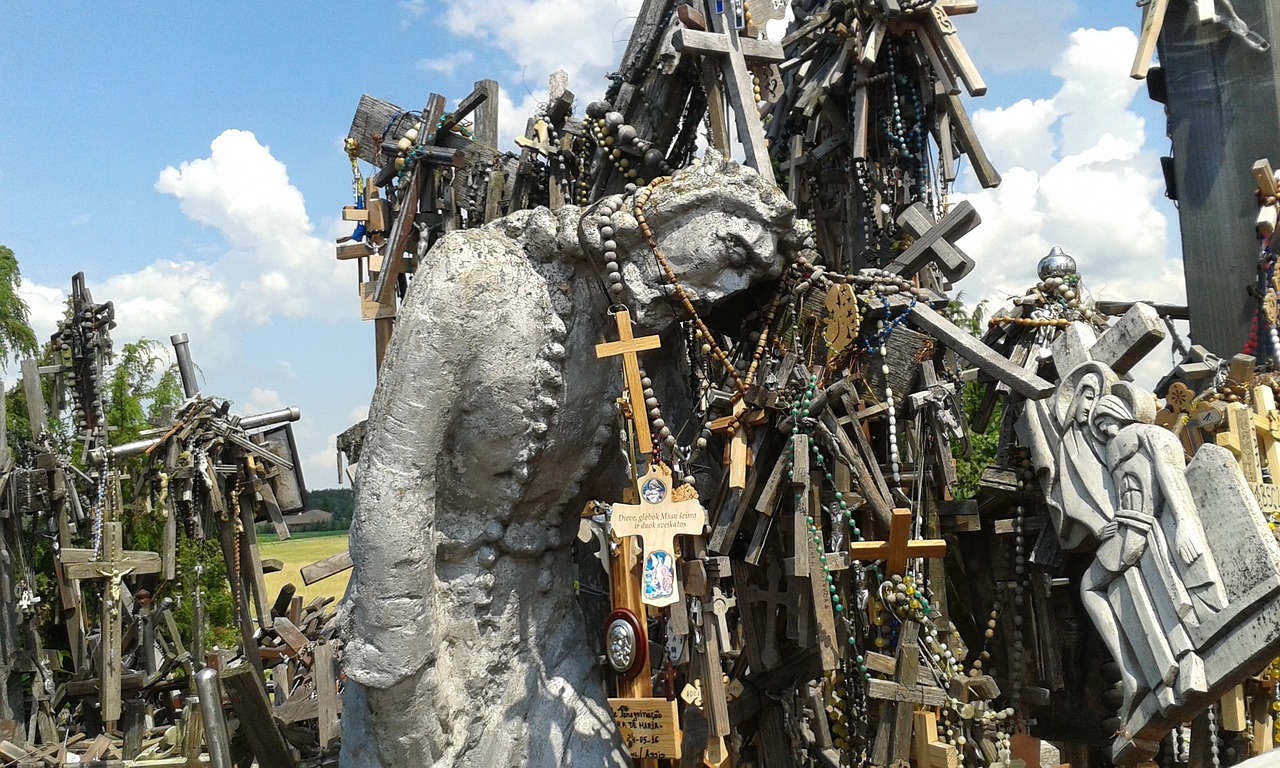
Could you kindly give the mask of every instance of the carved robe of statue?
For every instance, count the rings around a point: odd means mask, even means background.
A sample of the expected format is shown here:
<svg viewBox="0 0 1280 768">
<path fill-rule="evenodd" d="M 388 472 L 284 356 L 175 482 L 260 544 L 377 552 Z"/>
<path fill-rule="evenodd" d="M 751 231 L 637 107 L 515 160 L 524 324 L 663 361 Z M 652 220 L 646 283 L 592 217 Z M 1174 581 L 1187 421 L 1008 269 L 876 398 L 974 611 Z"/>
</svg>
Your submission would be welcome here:
<svg viewBox="0 0 1280 768">
<path fill-rule="evenodd" d="M 1101 633 L 1127 674 L 1126 697 L 1130 701 L 1138 689 L 1154 691 L 1162 709 L 1167 709 L 1188 693 L 1206 691 L 1204 669 L 1188 631 L 1224 608 L 1226 599 L 1185 474 L 1185 460 L 1181 444 L 1171 432 L 1147 422 L 1155 415 L 1150 395 L 1130 384 L 1120 384 L 1097 404 L 1092 417 L 1095 432 L 1106 436 L 1105 465 L 1117 492 L 1114 520 L 1103 529 L 1095 561 L 1082 582 L 1085 605 L 1099 627 L 1113 630 Z"/>
<path fill-rule="evenodd" d="M 595 359 L 594 346 L 614 332 L 605 308 L 619 300 L 632 309 L 639 334 L 665 334 L 664 347 L 645 359 L 658 388 L 678 349 L 680 309 L 646 242 L 629 198 L 614 197 L 589 208 L 534 209 L 445 236 L 423 257 L 402 306 L 372 404 L 357 486 L 350 549 L 355 568 L 346 600 L 342 765 L 351 768 L 404 766 L 534 768 L 632 765 L 607 706 L 598 664 L 589 640 L 573 589 L 571 546 L 584 502 L 614 492 L 621 483 L 614 395 L 620 390 L 620 365 Z M 653 193 L 647 211 L 650 226 L 682 287 L 702 312 L 755 285 L 778 277 L 786 264 L 779 242 L 795 233 L 793 205 L 755 172 L 710 154 L 699 166 L 680 171 Z M 680 419 L 675 385 L 661 396 L 667 418 Z M 620 296 L 601 290 L 611 269 L 626 277 Z"/>
<path fill-rule="evenodd" d="M 1097 433 L 1090 420 L 1096 403 L 1120 380 L 1111 369 L 1099 363 L 1086 362 L 1073 369 L 1063 378 L 1054 396 L 1043 401 L 1027 403 L 1025 415 L 1018 423 L 1019 438 L 1030 450 L 1033 464 L 1038 470 L 1050 509 L 1050 515 L 1064 550 L 1079 550 L 1096 541 L 1109 521 L 1114 504 L 1114 490 L 1110 476 L 1103 467 L 1105 437 Z"/>
</svg>

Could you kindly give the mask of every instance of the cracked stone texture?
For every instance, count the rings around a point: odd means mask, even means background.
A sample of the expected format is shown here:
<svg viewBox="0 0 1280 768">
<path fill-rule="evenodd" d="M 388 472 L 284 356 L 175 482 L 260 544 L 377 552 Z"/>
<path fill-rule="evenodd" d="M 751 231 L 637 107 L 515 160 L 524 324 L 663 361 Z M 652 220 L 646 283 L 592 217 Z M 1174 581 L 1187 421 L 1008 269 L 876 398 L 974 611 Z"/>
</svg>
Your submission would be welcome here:
<svg viewBox="0 0 1280 768">
<path fill-rule="evenodd" d="M 619 360 L 596 360 L 594 344 L 616 338 L 603 268 L 600 207 L 622 208 L 612 221 L 637 335 L 664 333 L 664 349 L 641 356 L 652 372 L 676 365 L 682 314 L 639 231 L 630 197 L 613 197 L 590 208 L 534 209 L 443 237 L 421 262 L 404 302 L 373 400 L 356 489 L 356 510 L 350 538 L 355 571 L 343 606 L 347 686 L 343 718 L 343 766 L 631 766 L 608 709 L 598 665 L 572 587 L 571 544 L 586 500 L 614 498 L 623 485 L 614 400 L 623 387 Z M 780 192 L 734 162 L 711 156 L 655 190 L 646 213 L 663 252 L 702 312 L 782 271 L 784 243 L 797 239 L 792 207 Z"/>
</svg>

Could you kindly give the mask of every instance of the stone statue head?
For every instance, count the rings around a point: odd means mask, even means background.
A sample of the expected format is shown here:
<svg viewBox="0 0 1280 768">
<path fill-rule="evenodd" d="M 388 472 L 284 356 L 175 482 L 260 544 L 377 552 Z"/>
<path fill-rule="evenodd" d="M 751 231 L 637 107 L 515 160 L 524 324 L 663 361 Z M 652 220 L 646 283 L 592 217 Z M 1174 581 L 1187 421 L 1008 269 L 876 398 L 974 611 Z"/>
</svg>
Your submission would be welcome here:
<svg viewBox="0 0 1280 768">
<path fill-rule="evenodd" d="M 765 280 L 776 278 L 789 262 L 786 255 L 809 232 L 797 230 L 794 206 L 777 187 L 762 180 L 756 171 L 709 150 L 703 159 L 654 187 L 643 209 L 645 219 L 680 286 L 699 312 L 709 311 L 727 298 Z M 638 323 L 654 329 L 684 315 L 677 302 L 664 300 L 675 295 L 665 271 L 661 268 L 635 214 L 633 195 L 609 197 L 584 211 L 578 235 L 590 257 L 604 270 L 600 217 L 601 208 L 617 208 L 611 224 L 625 290 L 618 299 L 631 306 Z"/>
<path fill-rule="evenodd" d="M 1061 429 L 1066 430 L 1074 426 L 1088 430 L 1090 423 L 1090 418 L 1098 401 L 1110 392 L 1112 386 L 1118 382 L 1118 376 L 1108 367 L 1095 361 L 1087 361 L 1070 370 L 1060 381 L 1054 395 L 1053 407 L 1054 417 Z"/>
</svg>

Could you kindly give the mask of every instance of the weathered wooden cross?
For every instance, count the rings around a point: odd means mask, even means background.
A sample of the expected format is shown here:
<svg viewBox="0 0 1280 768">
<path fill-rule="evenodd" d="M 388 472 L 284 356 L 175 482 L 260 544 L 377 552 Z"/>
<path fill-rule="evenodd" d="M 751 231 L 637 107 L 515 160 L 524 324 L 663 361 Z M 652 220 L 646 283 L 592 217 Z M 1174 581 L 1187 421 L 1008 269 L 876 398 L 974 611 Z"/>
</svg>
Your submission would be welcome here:
<svg viewBox="0 0 1280 768">
<path fill-rule="evenodd" d="M 64 576 L 71 580 L 106 579 L 107 583 L 101 601 L 100 642 L 101 664 L 99 686 L 99 694 L 103 721 L 110 724 L 120 719 L 121 711 L 122 640 L 121 636 L 122 580 L 125 575 L 159 573 L 162 564 L 159 553 L 122 550 L 122 523 L 115 521 L 102 523 L 101 557 L 96 559 L 94 549 L 62 549 L 61 554 Z"/>
<path fill-rule="evenodd" d="M 1147 75 L 1166 14 L 1169 0 L 1148 0 L 1143 5 L 1142 20 L 1138 47 L 1131 70 L 1130 76 L 1135 79 L 1144 79 Z"/>
<path fill-rule="evenodd" d="M 881 717 L 872 752 L 872 764 L 882 766 L 905 764 L 909 759 L 912 743 L 914 705 L 919 704 L 934 707 L 944 705 L 948 694 L 940 688 L 920 684 L 919 679 L 921 649 L 918 642 L 919 624 L 912 621 L 904 621 L 900 628 L 893 681 L 873 679 L 868 681 L 868 696 L 882 701 Z"/>
<path fill-rule="evenodd" d="M 916 203 L 904 211 L 897 219 L 899 225 L 914 238 L 914 242 L 888 266 L 888 270 L 906 277 L 912 276 L 931 261 L 936 263 L 947 280 L 955 282 L 967 275 L 975 266 L 975 261 L 952 243 L 981 223 L 981 218 L 974 207 L 967 201 L 962 201 L 935 224 L 923 203 Z"/>
<path fill-rule="evenodd" d="M 694 494 L 692 498 L 679 499 L 673 487 L 670 468 L 655 462 L 637 483 L 640 502 L 636 504 L 614 504 L 610 522 L 614 535 L 620 538 L 638 535 L 643 542 L 641 588 L 642 603 L 658 607 L 669 605 L 682 599 L 674 550 L 674 536 L 679 535 L 697 535 L 702 533 L 706 520 L 706 512 Z"/>
<path fill-rule="evenodd" d="M 708 14 L 715 32 L 702 32 L 686 28 L 677 29 L 671 41 L 677 50 L 717 57 L 726 87 L 727 96 L 734 113 L 740 141 L 743 145 L 746 163 L 756 169 L 764 180 L 771 184 L 775 182 L 763 129 L 756 107 L 752 76 L 747 67 L 747 61 L 778 63 L 785 59 L 781 44 L 739 36 L 735 25 L 729 15 L 732 5 L 726 2 L 720 12 Z"/>
<path fill-rule="evenodd" d="M 885 577 L 905 574 L 908 559 L 919 558 L 938 558 L 945 557 L 947 545 L 944 540 L 928 539 L 914 540 L 910 539 L 912 513 L 909 509 L 897 508 L 893 510 L 888 542 L 852 542 L 849 546 L 851 560 L 873 561 L 885 561 Z"/>
<path fill-rule="evenodd" d="M 661 344 L 659 336 L 633 337 L 629 310 L 623 309 L 614 314 L 620 341 L 603 343 L 596 346 L 597 359 L 622 355 L 625 383 L 639 450 L 643 455 L 652 452 L 652 441 L 637 353 L 642 351 L 660 348 Z"/>
<path fill-rule="evenodd" d="M 1148 304 L 1136 303 L 1117 321 L 1100 336 L 1096 336 L 1091 328 L 1083 323 L 1074 323 L 1066 328 L 1051 345 L 1053 359 L 1060 376 L 1064 376 L 1079 364 L 1090 360 L 1105 364 L 1121 377 L 1130 370 L 1167 336 L 1164 327 L 1156 311 Z"/>
</svg>

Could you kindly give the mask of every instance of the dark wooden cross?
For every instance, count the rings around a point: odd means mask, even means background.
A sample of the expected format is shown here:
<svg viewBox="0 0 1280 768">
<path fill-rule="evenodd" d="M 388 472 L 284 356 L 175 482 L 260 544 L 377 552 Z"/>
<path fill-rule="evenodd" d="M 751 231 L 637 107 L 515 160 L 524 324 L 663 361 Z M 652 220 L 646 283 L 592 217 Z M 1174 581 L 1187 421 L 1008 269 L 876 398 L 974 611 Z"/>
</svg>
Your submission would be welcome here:
<svg viewBox="0 0 1280 768">
<path fill-rule="evenodd" d="M 916 203 L 903 212 L 897 219 L 899 225 L 914 238 L 914 242 L 886 268 L 905 277 L 911 277 L 929 262 L 935 262 L 946 279 L 954 283 L 968 274 L 975 266 L 975 261 L 952 243 L 981 223 L 981 219 L 975 208 L 967 201 L 962 201 L 935 224 L 923 203 Z"/>
<path fill-rule="evenodd" d="M 162 566 L 160 555 L 152 552 L 124 551 L 122 544 L 122 523 L 116 521 L 102 523 L 101 552 L 98 558 L 92 549 L 65 549 L 61 551 L 62 567 L 65 578 L 74 580 L 105 579 L 107 583 L 101 602 L 100 635 L 101 666 L 100 670 L 99 693 L 103 721 L 107 723 L 118 721 L 122 712 L 121 698 L 122 655 L 121 639 L 122 580 L 125 575 L 158 573 Z"/>
<path fill-rule="evenodd" d="M 717 57 L 726 88 L 726 94 L 735 116 L 739 140 L 743 144 L 746 163 L 756 169 L 770 185 L 775 182 L 762 125 L 757 111 L 752 77 L 746 61 L 778 63 L 785 59 L 781 44 L 740 37 L 730 14 L 731 4 L 725 3 L 721 12 L 709 14 L 713 32 L 703 32 L 686 28 L 677 29 L 671 41 L 676 50 Z"/>
<path fill-rule="evenodd" d="M 918 704 L 931 707 L 943 706 L 947 699 L 947 693 L 939 688 L 919 684 L 920 663 L 919 624 L 904 620 L 899 630 L 899 642 L 895 660 L 895 669 L 892 681 L 873 679 L 868 682 L 868 696 L 882 701 L 880 722 L 873 747 L 871 761 L 873 765 L 886 766 L 908 762 L 912 744 L 914 706 Z"/>
<path fill-rule="evenodd" d="M 659 336 L 633 337 L 629 311 L 624 309 L 614 314 L 620 341 L 603 343 L 596 346 L 597 359 L 622 355 L 625 383 L 639 450 L 643 455 L 652 452 L 652 440 L 649 427 L 648 410 L 645 405 L 644 390 L 637 357 L 638 352 L 659 348 L 661 344 Z"/>
</svg>

